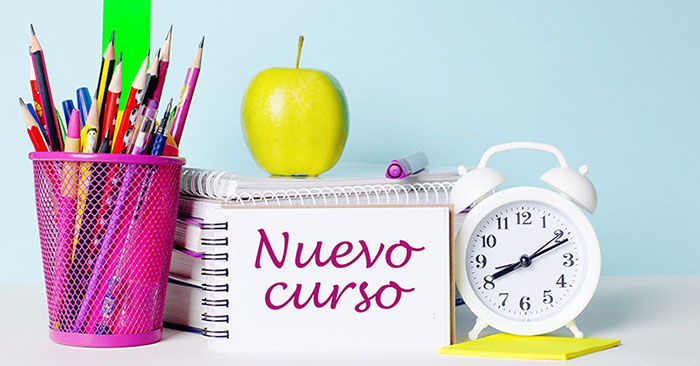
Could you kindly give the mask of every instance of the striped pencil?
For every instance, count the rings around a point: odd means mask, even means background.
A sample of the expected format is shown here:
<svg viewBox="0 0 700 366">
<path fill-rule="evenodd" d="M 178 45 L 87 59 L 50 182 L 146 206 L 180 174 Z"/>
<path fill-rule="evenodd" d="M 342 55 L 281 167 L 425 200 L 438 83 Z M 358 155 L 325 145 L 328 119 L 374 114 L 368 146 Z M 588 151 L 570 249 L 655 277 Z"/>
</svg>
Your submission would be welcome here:
<svg viewBox="0 0 700 366">
<path fill-rule="evenodd" d="M 147 70 L 144 91 L 139 101 L 139 104 L 144 105 L 153 98 L 153 94 L 155 90 L 158 83 L 158 67 L 160 58 L 160 54 L 161 50 L 159 49 L 155 56 L 153 58 Z"/>
<path fill-rule="evenodd" d="M 189 108 L 192 100 L 201 66 L 202 55 L 204 43 L 204 37 L 203 37 L 193 59 L 192 63 L 188 69 L 185 80 L 185 84 L 181 94 L 171 132 L 175 141 L 179 146 L 181 137 L 183 132 Z"/>
<path fill-rule="evenodd" d="M 106 96 L 111 79 L 114 71 L 115 65 L 114 34 L 113 30 L 111 39 L 104 52 L 98 81 L 98 84 L 95 97 L 98 104 L 98 120 L 101 131 L 104 131 L 104 116 L 106 101 Z M 98 146 L 101 141 L 102 140 L 98 140 Z"/>
<path fill-rule="evenodd" d="M 43 118 L 43 122 L 47 129 L 50 141 L 51 151 L 63 151 L 63 141 L 59 134 L 61 130 L 57 120 L 47 71 L 43 51 L 36 36 L 34 29 L 32 24 L 31 29 L 31 45 L 30 50 L 38 87 L 40 93 Z"/>
<path fill-rule="evenodd" d="M 19 102 L 29 137 L 36 151 L 47 151 L 47 145 L 44 139 L 34 118 L 29 111 L 28 108 L 22 98 L 19 98 Z"/>
<path fill-rule="evenodd" d="M 129 141 L 135 124 L 138 110 L 140 105 L 138 101 L 139 96 L 143 94 L 145 85 L 147 64 L 150 56 L 150 50 L 142 63 L 132 83 L 126 104 L 121 120 L 117 122 L 112 143 L 112 153 L 121 154 L 126 153 L 126 148 L 128 144 L 124 140 Z"/>
<path fill-rule="evenodd" d="M 105 114 L 103 120 L 103 129 L 101 132 L 102 139 L 99 151 L 101 153 L 110 153 L 112 149 L 112 142 L 119 105 L 119 99 L 121 94 L 122 68 L 121 54 L 120 59 L 116 66 L 108 88 L 106 99 Z"/>
</svg>

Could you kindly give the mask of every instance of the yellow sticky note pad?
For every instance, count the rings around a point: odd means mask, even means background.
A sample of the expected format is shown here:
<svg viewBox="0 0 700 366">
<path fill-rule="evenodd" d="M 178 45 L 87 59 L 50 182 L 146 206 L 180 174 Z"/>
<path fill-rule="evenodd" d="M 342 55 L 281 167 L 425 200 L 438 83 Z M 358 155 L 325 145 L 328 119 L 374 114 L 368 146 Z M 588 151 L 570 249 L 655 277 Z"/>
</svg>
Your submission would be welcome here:
<svg viewBox="0 0 700 366">
<path fill-rule="evenodd" d="M 620 344 L 621 340 L 541 336 L 521 336 L 501 333 L 474 340 L 440 348 L 438 352 L 443 355 L 453 355 L 483 357 L 522 359 L 557 360 L 566 360 L 591 353 L 614 347 Z"/>
</svg>

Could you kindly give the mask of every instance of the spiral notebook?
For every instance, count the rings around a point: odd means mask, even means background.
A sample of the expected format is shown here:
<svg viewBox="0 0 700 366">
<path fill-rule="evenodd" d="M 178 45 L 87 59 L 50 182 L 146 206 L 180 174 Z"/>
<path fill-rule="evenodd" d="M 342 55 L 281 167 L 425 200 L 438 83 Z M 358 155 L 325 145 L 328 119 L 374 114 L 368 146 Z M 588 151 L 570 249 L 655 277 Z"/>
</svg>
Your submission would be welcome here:
<svg viewBox="0 0 700 366">
<path fill-rule="evenodd" d="M 209 345 L 218 350 L 286 350 L 433 348 L 450 344 L 453 334 L 451 254 L 452 225 L 461 222 L 463 215 L 452 215 L 448 196 L 458 175 L 456 170 L 443 173 L 418 174 L 400 182 L 381 177 L 281 178 L 243 178 L 231 173 L 188 168 L 183 171 L 175 244 L 173 273 L 181 277 L 167 303 L 178 303 L 177 294 L 192 306 L 170 305 L 166 309 L 170 325 L 196 329 L 211 340 Z M 199 302 L 191 301 L 198 294 L 204 294 Z M 395 263 L 385 260 L 389 251 Z M 402 263 L 399 252 L 405 255 L 406 263 Z"/>
<path fill-rule="evenodd" d="M 381 197 L 386 201 L 392 200 L 392 193 L 396 199 L 392 203 L 402 203 L 398 199 L 406 199 L 403 203 L 434 203 L 434 197 L 399 197 L 411 193 L 447 193 L 459 176 L 456 169 L 439 172 L 423 172 L 398 180 L 387 179 L 380 166 L 367 164 L 356 166 L 348 165 L 348 173 L 341 176 L 330 174 L 323 177 L 241 177 L 232 172 L 190 168 L 183 168 L 181 176 L 181 195 L 225 201 L 245 202 L 250 201 L 271 201 L 284 199 L 311 198 L 305 202 L 293 202 L 297 204 L 318 204 L 313 198 L 324 198 L 337 199 L 338 204 L 381 203 Z M 328 200 L 317 202 L 328 204 Z"/>
<path fill-rule="evenodd" d="M 398 205 L 303 207 L 245 207 L 228 205 L 209 211 L 203 230 L 204 236 L 224 239 L 216 244 L 204 246 L 206 251 L 200 255 L 181 252 L 180 265 L 179 275 L 198 285 L 196 291 L 180 288 L 181 299 L 173 298 L 177 293 L 169 294 L 166 307 L 167 321 L 188 321 L 183 325 L 200 329 L 202 335 L 210 338 L 209 345 L 218 351 L 290 351 L 394 349 L 416 348 L 433 349 L 451 344 L 454 335 L 452 262 L 451 205 Z M 192 295 L 199 293 L 203 295 L 199 302 L 193 302 Z M 201 315 L 194 321 L 192 314 L 199 311 Z M 191 304 L 183 308 L 182 301 Z"/>
</svg>

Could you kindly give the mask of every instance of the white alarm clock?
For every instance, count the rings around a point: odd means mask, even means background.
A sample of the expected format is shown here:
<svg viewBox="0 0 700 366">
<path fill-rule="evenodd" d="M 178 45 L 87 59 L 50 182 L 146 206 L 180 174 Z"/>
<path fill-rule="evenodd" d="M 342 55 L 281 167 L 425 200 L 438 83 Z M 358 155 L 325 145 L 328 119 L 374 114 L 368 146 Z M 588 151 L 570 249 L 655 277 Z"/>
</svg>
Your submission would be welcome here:
<svg viewBox="0 0 700 366">
<path fill-rule="evenodd" d="M 522 335 L 545 334 L 566 325 L 578 339 L 583 337 L 574 320 L 585 308 L 594 294 L 600 275 L 601 260 L 598 240 L 595 231 L 580 207 L 591 213 L 595 211 L 597 200 L 595 188 L 585 176 L 589 169 L 585 165 L 576 170 L 570 168 L 561 152 L 553 146 L 528 142 L 517 142 L 493 146 L 484 153 L 477 168 L 462 172 L 452 191 L 451 198 L 456 213 L 471 208 L 457 234 L 455 261 L 457 287 L 466 304 L 478 318 L 468 337 L 473 340 L 489 325 L 503 332 Z M 535 187 L 517 187 L 496 192 L 497 187 L 506 180 L 498 171 L 486 166 L 490 157 L 499 152 L 517 149 L 539 150 L 551 153 L 556 157 L 560 166 L 547 171 L 540 179 L 554 190 Z"/>
</svg>

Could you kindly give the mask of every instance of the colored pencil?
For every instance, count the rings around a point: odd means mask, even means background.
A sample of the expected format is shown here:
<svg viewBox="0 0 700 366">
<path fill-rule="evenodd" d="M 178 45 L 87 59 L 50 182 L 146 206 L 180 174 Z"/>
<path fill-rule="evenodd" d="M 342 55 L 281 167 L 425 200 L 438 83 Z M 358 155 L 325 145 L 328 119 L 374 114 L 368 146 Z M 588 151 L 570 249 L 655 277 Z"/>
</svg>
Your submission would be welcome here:
<svg viewBox="0 0 700 366">
<path fill-rule="evenodd" d="M 35 111 L 40 120 L 40 124 L 44 125 L 43 124 L 43 114 L 41 110 L 41 98 L 36 78 L 36 74 L 34 68 L 33 61 L 34 60 L 30 59 L 30 86 L 32 94 L 32 98 L 34 106 Z M 30 55 L 31 53 L 31 45 L 30 47 Z M 45 126 L 42 127 L 45 129 Z"/>
<path fill-rule="evenodd" d="M 172 37 L 172 24 L 161 48 L 158 70 L 158 76 L 157 83 L 155 89 L 153 93 L 153 98 L 156 102 L 160 103 L 161 98 L 165 80 L 167 73 L 169 64 L 170 54 L 170 49 Z"/>
<path fill-rule="evenodd" d="M 32 24 L 31 29 L 31 45 L 30 50 L 31 54 L 38 87 L 41 99 L 41 107 L 43 114 L 43 120 L 48 132 L 52 151 L 63 151 L 63 142 L 60 136 L 60 128 L 56 117 L 54 104 L 44 57 L 43 50 L 40 45 Z"/>
<path fill-rule="evenodd" d="M 140 95 L 143 94 L 146 80 L 146 71 L 150 54 L 150 50 L 142 63 L 132 83 L 124 111 L 120 122 L 118 120 L 112 144 L 112 153 L 121 154 L 125 153 L 135 124 L 138 110 L 140 105 L 138 101 Z"/>
<path fill-rule="evenodd" d="M 32 116 L 22 98 L 19 98 L 19 102 L 29 137 L 34 147 L 35 151 L 47 151 L 47 145 L 33 116 Z"/>
<path fill-rule="evenodd" d="M 49 140 L 47 133 L 41 124 L 41 120 L 37 115 L 35 110 L 34 109 L 34 104 L 32 103 L 27 103 L 25 104 L 29 112 L 33 118 L 42 136 L 44 142 L 47 149 L 50 147 Z"/>
<path fill-rule="evenodd" d="M 98 117 L 99 125 L 102 131 L 104 130 L 104 123 L 103 119 L 105 110 L 107 90 L 109 86 L 114 70 L 115 64 L 114 36 L 114 32 L 113 30 L 111 39 L 104 52 L 99 75 L 98 84 L 96 91 L 96 100 L 98 104 Z M 98 146 L 101 142 L 101 139 L 98 140 Z"/>
<path fill-rule="evenodd" d="M 105 111 L 102 127 L 101 136 L 101 143 L 99 151 L 101 153 L 111 153 L 113 135 L 115 130 L 115 126 L 117 114 L 119 107 L 119 99 L 121 94 L 122 68 L 121 54 L 120 59 L 116 66 L 108 88 L 108 91 L 106 96 Z"/>
<path fill-rule="evenodd" d="M 201 62 L 204 43 L 204 36 L 202 39 L 186 75 L 184 88 L 183 88 L 178 105 L 171 132 L 175 141 L 179 146 L 190 105 L 192 100 L 201 66 Z"/>
</svg>

